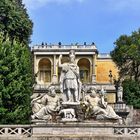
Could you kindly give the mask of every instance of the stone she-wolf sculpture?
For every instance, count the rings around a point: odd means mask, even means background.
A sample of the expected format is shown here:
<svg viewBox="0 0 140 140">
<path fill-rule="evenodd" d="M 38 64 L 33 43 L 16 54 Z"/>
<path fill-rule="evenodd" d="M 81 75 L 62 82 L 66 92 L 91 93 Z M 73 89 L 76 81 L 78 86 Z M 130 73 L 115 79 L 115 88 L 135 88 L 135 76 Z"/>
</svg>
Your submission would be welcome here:
<svg viewBox="0 0 140 140">
<path fill-rule="evenodd" d="M 104 95 L 101 90 L 101 92 L 99 93 L 102 93 L 98 95 L 100 96 L 97 95 L 96 90 L 97 89 L 92 89 L 90 94 L 85 96 L 85 103 L 88 107 L 89 109 L 86 110 L 90 112 L 89 113 L 87 112 L 90 117 L 95 116 L 97 120 L 98 119 L 104 119 L 102 120 L 109 119 L 113 119 L 118 120 L 122 118 L 118 116 L 110 105 L 108 105 L 108 104 L 104 99 Z"/>
<path fill-rule="evenodd" d="M 33 99 L 32 102 L 31 101 L 33 115 L 30 117 L 33 119 L 39 119 L 43 120 L 42 119 L 47 121 L 52 120 L 52 116 L 55 112 L 59 112 L 60 108 L 60 98 L 56 95 L 55 88 L 54 86 L 50 86 L 48 90 L 50 91 L 46 94 L 42 94 L 44 95 L 39 94 L 39 96 Z"/>
<path fill-rule="evenodd" d="M 63 64 L 61 63 L 62 55 L 59 56 L 59 63 L 58 63 L 60 68 L 62 68 L 61 72 L 60 81 L 60 89 L 61 91 L 65 96 L 64 102 L 70 102 L 68 103 L 75 102 L 79 102 L 80 100 L 81 88 L 81 84 L 79 74 L 79 68 L 75 62 L 75 53 L 72 49 L 69 53 L 69 59 L 70 59 L 69 63 L 65 63 Z"/>
</svg>

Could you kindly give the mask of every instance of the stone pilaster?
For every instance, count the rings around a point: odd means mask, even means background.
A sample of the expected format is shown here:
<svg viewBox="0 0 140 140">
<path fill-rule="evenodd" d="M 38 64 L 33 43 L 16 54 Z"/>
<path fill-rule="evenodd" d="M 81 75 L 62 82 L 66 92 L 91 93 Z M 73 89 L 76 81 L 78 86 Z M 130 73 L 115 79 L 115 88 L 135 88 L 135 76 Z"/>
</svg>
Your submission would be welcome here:
<svg viewBox="0 0 140 140">
<path fill-rule="evenodd" d="M 56 60 L 56 55 L 54 55 L 53 60 L 53 72 L 52 79 L 52 83 L 55 84 L 57 83 L 57 75 L 56 71 L 57 73 Z"/>
<path fill-rule="evenodd" d="M 38 66 L 36 56 L 34 53 L 34 71 L 35 81 L 38 82 L 38 73 L 37 75 L 38 71 Z"/>
<path fill-rule="evenodd" d="M 96 54 L 93 55 L 92 68 L 92 84 L 95 84 L 96 82 L 96 71 L 95 73 L 96 69 L 95 71 L 96 67 L 95 69 L 96 63 L 95 65 L 96 61 Z"/>
</svg>

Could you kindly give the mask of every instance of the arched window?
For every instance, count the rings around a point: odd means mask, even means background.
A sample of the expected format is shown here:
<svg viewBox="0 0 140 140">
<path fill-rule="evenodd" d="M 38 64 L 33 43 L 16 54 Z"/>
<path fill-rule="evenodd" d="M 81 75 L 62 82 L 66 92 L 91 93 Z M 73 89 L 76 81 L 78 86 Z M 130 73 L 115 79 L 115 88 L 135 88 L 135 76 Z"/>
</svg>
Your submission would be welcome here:
<svg viewBox="0 0 140 140">
<path fill-rule="evenodd" d="M 51 81 L 51 63 L 49 59 L 45 58 L 44 58 L 40 60 L 39 63 L 39 81 L 42 83 L 50 83 Z"/>
<path fill-rule="evenodd" d="M 85 58 L 81 58 L 78 62 L 79 69 L 80 73 L 80 79 L 82 83 L 89 83 L 90 81 L 90 64 L 89 60 Z"/>
</svg>

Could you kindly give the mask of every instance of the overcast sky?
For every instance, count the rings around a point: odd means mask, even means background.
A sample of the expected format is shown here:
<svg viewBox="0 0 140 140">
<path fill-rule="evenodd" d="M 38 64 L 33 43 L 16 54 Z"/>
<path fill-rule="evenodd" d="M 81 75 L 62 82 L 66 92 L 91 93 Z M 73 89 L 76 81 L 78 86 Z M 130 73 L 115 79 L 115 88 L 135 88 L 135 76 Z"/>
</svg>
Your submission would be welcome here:
<svg viewBox="0 0 140 140">
<path fill-rule="evenodd" d="M 95 43 L 100 53 L 108 53 L 115 48 L 113 44 L 118 37 L 123 34 L 129 35 L 133 31 L 140 29 L 140 0 L 23 0 L 28 11 L 28 13 L 34 24 L 33 33 L 31 40 L 32 41 L 31 45 L 40 44 L 44 42 L 55 44 L 62 41 L 62 44 L 67 44 L 76 43 L 83 44 L 83 42 L 87 42 L 87 44 Z"/>
</svg>

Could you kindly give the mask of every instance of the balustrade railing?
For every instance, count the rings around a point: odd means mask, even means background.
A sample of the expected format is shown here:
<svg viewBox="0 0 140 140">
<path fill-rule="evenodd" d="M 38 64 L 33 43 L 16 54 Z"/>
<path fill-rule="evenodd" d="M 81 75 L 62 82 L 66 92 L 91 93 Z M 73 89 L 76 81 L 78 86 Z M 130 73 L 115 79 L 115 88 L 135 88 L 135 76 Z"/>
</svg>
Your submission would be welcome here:
<svg viewBox="0 0 140 140">
<path fill-rule="evenodd" d="M 29 126 L 23 125 L 23 126 L 9 125 L 3 125 L 1 126 L 0 127 L 0 136 L 9 136 L 7 137 L 12 136 L 19 136 L 30 137 L 32 134 L 32 128 L 29 124 Z"/>
<path fill-rule="evenodd" d="M 19 136 L 22 137 L 20 136 L 25 137 L 32 137 L 33 133 L 33 129 L 35 128 L 30 125 L 21 125 L 23 126 L 17 125 L 19 126 L 13 125 L 0 125 L 0 137 L 4 136 L 5 138 L 5 136 L 8 137 L 14 136 L 17 137 Z M 125 125 L 127 126 L 121 126 L 123 127 L 119 126 L 120 127 L 114 126 L 115 125 L 105 127 L 104 124 L 102 127 L 106 128 L 104 129 L 108 129 L 112 128 L 114 130 L 110 132 L 114 132 L 110 135 L 125 135 L 136 136 L 140 136 L 140 126 L 130 126 L 132 127 Z"/>
<path fill-rule="evenodd" d="M 131 128 L 127 127 L 117 127 L 119 128 L 114 128 L 114 134 L 117 135 L 140 135 L 139 132 L 140 128 L 134 127 L 129 127 Z"/>
<path fill-rule="evenodd" d="M 35 45 L 31 48 L 32 50 L 37 49 L 97 49 L 95 45 Z"/>
</svg>

